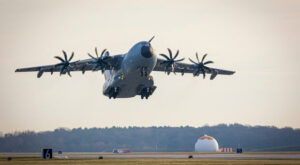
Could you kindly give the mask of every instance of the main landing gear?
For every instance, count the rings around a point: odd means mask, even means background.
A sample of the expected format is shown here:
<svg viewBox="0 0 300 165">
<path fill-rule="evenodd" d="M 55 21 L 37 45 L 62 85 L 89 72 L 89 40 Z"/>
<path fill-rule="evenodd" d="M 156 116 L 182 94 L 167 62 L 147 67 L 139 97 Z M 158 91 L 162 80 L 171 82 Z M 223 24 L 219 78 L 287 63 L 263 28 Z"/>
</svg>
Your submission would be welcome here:
<svg viewBox="0 0 300 165">
<path fill-rule="evenodd" d="M 141 92 L 141 99 L 144 99 L 145 96 L 145 99 L 149 99 L 147 98 L 153 93 L 153 89 L 148 87 L 144 88 L 143 88 Z"/>
<path fill-rule="evenodd" d="M 111 88 L 109 92 L 109 99 L 114 98 L 115 99 L 119 93 L 120 89 L 119 87 L 113 87 L 115 88 Z"/>
</svg>

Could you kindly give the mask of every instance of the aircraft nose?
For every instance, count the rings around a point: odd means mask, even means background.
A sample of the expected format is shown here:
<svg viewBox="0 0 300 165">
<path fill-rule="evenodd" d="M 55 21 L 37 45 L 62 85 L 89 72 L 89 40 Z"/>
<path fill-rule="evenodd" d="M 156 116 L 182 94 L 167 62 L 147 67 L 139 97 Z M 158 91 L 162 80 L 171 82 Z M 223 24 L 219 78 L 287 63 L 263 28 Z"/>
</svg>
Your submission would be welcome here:
<svg viewBox="0 0 300 165">
<path fill-rule="evenodd" d="M 148 58 L 152 57 L 153 54 L 152 51 L 153 53 L 151 45 L 144 45 L 141 49 L 141 53 L 143 57 Z"/>
</svg>

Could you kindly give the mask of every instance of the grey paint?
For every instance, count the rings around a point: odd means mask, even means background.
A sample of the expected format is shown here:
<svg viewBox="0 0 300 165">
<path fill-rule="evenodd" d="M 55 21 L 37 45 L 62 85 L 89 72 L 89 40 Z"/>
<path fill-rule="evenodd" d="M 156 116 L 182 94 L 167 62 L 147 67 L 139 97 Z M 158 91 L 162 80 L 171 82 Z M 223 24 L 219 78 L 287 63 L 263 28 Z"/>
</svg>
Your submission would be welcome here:
<svg viewBox="0 0 300 165">
<path fill-rule="evenodd" d="M 129 52 L 123 55 L 123 59 L 121 64 L 121 68 L 116 70 L 105 70 L 105 82 L 103 88 L 103 94 L 109 97 L 109 92 L 112 88 L 117 87 L 121 88 L 116 98 L 124 98 L 133 97 L 139 94 L 143 88 L 155 88 L 153 78 L 145 76 L 141 76 L 141 68 L 145 67 L 148 74 L 150 74 L 154 68 L 156 64 L 157 60 L 157 55 L 153 51 L 149 42 L 143 41 L 134 45 L 129 51 Z M 142 55 L 142 50 L 143 46 L 148 46 L 151 48 L 151 52 L 152 56 L 150 57 L 146 57 Z M 123 78 L 121 77 L 123 73 Z"/>
</svg>

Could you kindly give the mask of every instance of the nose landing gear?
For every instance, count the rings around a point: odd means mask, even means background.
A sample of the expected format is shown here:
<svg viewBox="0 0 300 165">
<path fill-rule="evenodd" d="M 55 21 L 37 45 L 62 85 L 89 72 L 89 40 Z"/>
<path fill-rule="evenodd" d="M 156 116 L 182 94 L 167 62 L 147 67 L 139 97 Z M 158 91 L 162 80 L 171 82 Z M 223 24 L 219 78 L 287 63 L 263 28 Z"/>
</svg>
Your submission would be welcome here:
<svg viewBox="0 0 300 165">
<path fill-rule="evenodd" d="M 147 69 L 147 67 L 141 67 L 141 71 L 140 74 L 141 72 L 141 77 L 145 76 L 146 78 L 148 76 Z"/>
<path fill-rule="evenodd" d="M 115 88 L 111 88 L 109 92 L 109 99 L 113 98 L 114 100 L 116 98 L 119 93 L 120 89 L 119 87 L 113 87 Z"/>
</svg>

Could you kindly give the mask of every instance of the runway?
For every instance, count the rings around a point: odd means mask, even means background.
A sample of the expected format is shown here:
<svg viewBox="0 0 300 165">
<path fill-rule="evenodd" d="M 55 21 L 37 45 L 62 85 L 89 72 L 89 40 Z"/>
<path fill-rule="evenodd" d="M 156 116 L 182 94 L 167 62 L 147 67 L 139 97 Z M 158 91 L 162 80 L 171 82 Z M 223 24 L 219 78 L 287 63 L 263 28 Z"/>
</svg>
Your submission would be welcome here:
<svg viewBox="0 0 300 165">
<path fill-rule="evenodd" d="M 189 156 L 192 155 L 194 159 L 300 159 L 300 152 L 256 152 L 239 154 L 233 153 L 191 153 L 193 152 L 185 153 L 171 153 L 173 152 L 159 153 L 152 152 L 146 153 L 133 153 L 115 154 L 111 153 L 93 152 L 90 153 L 86 152 L 67 152 L 62 154 L 53 154 L 54 158 L 61 159 L 98 159 L 99 156 L 102 156 L 105 160 L 105 158 L 116 159 L 135 159 L 139 158 L 143 159 L 147 158 L 152 159 L 188 159 Z M 0 153 L 0 157 L 41 157 L 40 153 Z"/>
</svg>

